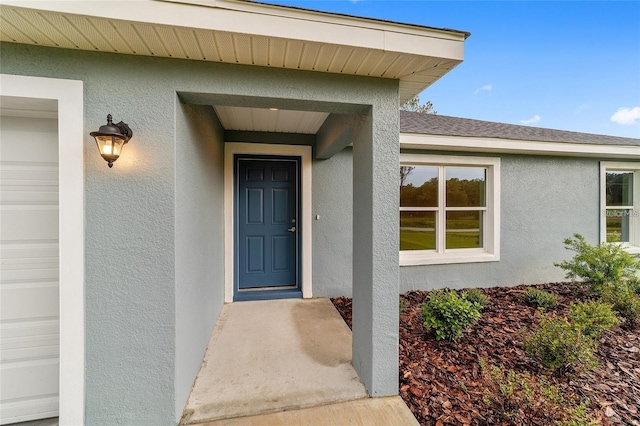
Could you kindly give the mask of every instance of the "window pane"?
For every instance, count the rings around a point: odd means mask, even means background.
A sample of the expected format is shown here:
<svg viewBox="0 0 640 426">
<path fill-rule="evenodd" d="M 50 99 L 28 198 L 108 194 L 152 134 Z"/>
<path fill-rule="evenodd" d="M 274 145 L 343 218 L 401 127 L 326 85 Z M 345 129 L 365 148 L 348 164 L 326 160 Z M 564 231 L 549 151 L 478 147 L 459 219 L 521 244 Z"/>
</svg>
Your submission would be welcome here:
<svg viewBox="0 0 640 426">
<path fill-rule="evenodd" d="M 472 167 L 448 167 L 445 169 L 446 179 L 446 203 L 447 207 L 486 207 L 486 168 Z"/>
<path fill-rule="evenodd" d="M 412 166 L 400 166 L 400 179 L 401 183 L 400 190 L 400 207 L 438 207 L 438 167 Z"/>
<path fill-rule="evenodd" d="M 475 248 L 482 248 L 483 235 L 482 222 L 482 216 L 484 212 L 480 211 L 450 211 L 446 213 L 446 249 Z"/>
<path fill-rule="evenodd" d="M 633 210 L 621 210 L 616 209 L 614 210 L 606 210 L 607 242 L 630 242 L 630 217 L 633 213 Z"/>
<path fill-rule="evenodd" d="M 436 212 L 408 212 L 404 211 L 400 213 L 400 250 L 435 250 L 436 246 L 435 217 Z"/>
<path fill-rule="evenodd" d="M 632 197 L 633 189 L 633 172 L 606 172 L 606 206 L 633 206 L 633 201 Z"/>
</svg>

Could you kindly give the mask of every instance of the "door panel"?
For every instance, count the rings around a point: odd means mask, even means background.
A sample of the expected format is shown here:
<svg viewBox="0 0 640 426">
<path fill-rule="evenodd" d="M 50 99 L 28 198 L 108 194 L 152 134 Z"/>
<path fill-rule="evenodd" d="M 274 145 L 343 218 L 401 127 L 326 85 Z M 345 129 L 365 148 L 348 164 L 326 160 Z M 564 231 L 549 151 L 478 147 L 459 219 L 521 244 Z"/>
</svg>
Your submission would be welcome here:
<svg viewBox="0 0 640 426">
<path fill-rule="evenodd" d="M 298 182 L 298 164 L 296 160 L 252 158 L 238 158 L 237 163 L 237 245 L 237 290 L 250 290 L 289 287 L 298 288 L 298 234 L 297 230 Z"/>
</svg>

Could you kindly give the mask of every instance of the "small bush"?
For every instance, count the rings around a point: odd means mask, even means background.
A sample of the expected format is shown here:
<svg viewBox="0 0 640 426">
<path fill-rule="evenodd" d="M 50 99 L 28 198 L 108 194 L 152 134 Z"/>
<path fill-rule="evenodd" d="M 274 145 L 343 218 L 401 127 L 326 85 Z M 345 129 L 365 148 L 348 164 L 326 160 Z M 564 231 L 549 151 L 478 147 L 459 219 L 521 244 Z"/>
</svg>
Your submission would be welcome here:
<svg viewBox="0 0 640 426">
<path fill-rule="evenodd" d="M 569 321 L 578 328 L 588 337 L 596 337 L 604 330 L 610 329 L 612 327 L 618 325 L 619 321 L 613 309 L 611 304 L 606 303 L 599 301 L 589 301 L 587 302 L 575 302 L 570 305 L 569 317 Z"/>
<path fill-rule="evenodd" d="M 533 376 L 528 372 L 518 373 L 513 370 L 505 371 L 504 367 L 493 365 L 481 357 L 480 361 L 484 390 L 483 402 L 497 410 L 509 424 L 529 424 L 528 420 L 533 416 L 537 418 L 545 418 L 547 424 L 553 424 L 565 426 L 576 426 L 597 425 L 588 415 L 589 399 L 578 405 L 566 398 L 559 386 L 551 383 L 546 376 Z"/>
<path fill-rule="evenodd" d="M 524 294 L 525 302 L 529 305 L 536 308 L 541 308 L 549 310 L 554 308 L 557 304 L 557 297 L 555 294 L 534 288 L 528 288 Z"/>
<path fill-rule="evenodd" d="M 622 246 L 614 242 L 610 242 L 594 245 L 587 243 L 583 236 L 574 233 L 574 238 L 568 238 L 564 240 L 565 248 L 577 253 L 570 261 L 553 264 L 567 271 L 566 278 L 573 279 L 580 279 L 587 283 L 594 294 L 601 294 L 605 283 L 628 281 L 636 279 L 636 273 L 640 268 L 640 261 L 624 250 Z"/>
<path fill-rule="evenodd" d="M 435 334 L 436 340 L 441 340 L 445 339 L 452 341 L 461 337 L 463 331 L 467 329 L 479 319 L 480 315 L 478 306 L 462 297 L 452 290 L 435 290 L 430 293 L 428 301 L 422 304 L 422 314 L 424 322 L 424 326 L 432 330 Z"/>
<path fill-rule="evenodd" d="M 400 315 L 404 314 L 408 308 L 409 307 L 409 303 L 407 302 L 402 298 L 400 298 L 399 301 L 399 311 Z"/>
<path fill-rule="evenodd" d="M 612 305 L 613 309 L 625 320 L 625 325 L 632 328 L 638 326 L 640 323 L 640 295 L 639 297 L 627 283 L 610 283 L 605 286 L 603 291 L 602 298 L 604 301 Z"/>
<path fill-rule="evenodd" d="M 477 305 L 479 310 L 483 310 L 489 303 L 489 297 L 485 295 L 482 291 L 476 288 L 467 289 L 463 294 L 463 297 L 467 300 Z"/>
<path fill-rule="evenodd" d="M 524 338 L 524 347 L 528 356 L 538 361 L 546 367 L 554 371 L 555 375 L 562 376 L 571 371 L 577 372 L 590 369 L 597 365 L 593 353 L 596 348 L 596 341 L 584 335 L 580 329 L 563 318 L 557 318 L 543 315 L 537 328 Z"/>
<path fill-rule="evenodd" d="M 628 281 L 628 284 L 633 292 L 639 296 L 640 296 L 640 278 L 637 278 L 637 277 L 633 279 Z"/>
</svg>

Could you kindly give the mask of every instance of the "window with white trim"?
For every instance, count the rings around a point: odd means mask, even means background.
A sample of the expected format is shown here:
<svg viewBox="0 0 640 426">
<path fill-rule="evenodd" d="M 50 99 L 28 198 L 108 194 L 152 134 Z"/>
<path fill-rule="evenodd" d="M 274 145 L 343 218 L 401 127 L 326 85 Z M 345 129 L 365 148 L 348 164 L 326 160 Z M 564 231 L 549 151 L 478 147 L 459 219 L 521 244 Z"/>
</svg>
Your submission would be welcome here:
<svg viewBox="0 0 640 426">
<path fill-rule="evenodd" d="M 446 156 L 417 154 L 400 154 L 400 265 L 413 265 L 494 261 L 499 260 L 500 159 L 491 157 Z"/>
<path fill-rule="evenodd" d="M 601 242 L 619 242 L 633 253 L 640 253 L 640 163 L 627 162 L 601 162 L 601 224 Z"/>
</svg>

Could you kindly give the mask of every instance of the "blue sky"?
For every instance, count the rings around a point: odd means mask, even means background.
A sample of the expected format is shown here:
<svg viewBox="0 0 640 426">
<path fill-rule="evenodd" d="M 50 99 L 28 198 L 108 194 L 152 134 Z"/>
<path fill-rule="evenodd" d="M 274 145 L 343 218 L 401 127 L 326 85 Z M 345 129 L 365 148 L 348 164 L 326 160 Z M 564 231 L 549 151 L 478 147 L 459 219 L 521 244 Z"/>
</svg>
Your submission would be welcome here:
<svg viewBox="0 0 640 426">
<path fill-rule="evenodd" d="M 471 32 L 471 36 L 465 43 L 465 61 L 421 94 L 421 101 L 431 100 L 439 114 L 515 124 L 522 124 L 581 132 L 640 138 L 640 1 L 465 1 L 303 0 L 266 0 L 270 3 L 445 28 L 451 28 Z"/>
</svg>

